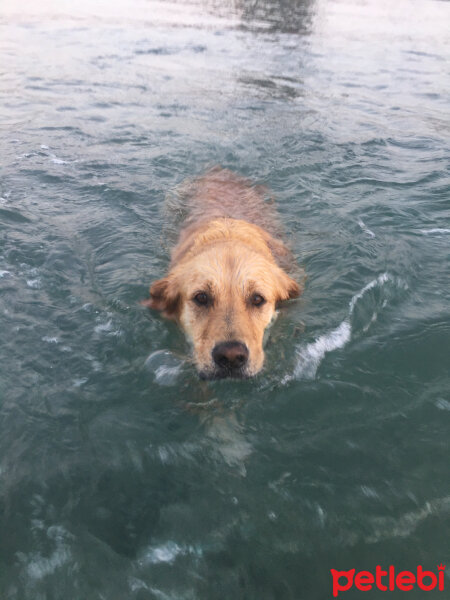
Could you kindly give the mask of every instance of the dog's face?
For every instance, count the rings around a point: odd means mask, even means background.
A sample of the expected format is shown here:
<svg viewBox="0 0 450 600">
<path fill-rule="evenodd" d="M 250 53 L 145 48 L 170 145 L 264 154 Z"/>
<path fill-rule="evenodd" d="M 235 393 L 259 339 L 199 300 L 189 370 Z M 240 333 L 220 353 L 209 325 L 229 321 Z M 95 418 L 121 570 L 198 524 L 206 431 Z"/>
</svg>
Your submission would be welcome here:
<svg viewBox="0 0 450 600">
<path fill-rule="evenodd" d="M 214 245 L 173 269 L 166 278 L 155 282 L 150 289 L 151 298 L 148 304 L 152 308 L 163 311 L 166 316 L 177 320 L 192 343 L 195 363 L 201 377 L 209 379 L 228 377 L 240 378 L 253 376 L 261 370 L 264 360 L 263 341 L 264 331 L 272 320 L 278 302 L 299 296 L 300 286 L 275 264 L 260 254 L 238 242 L 234 244 L 226 243 Z"/>
</svg>

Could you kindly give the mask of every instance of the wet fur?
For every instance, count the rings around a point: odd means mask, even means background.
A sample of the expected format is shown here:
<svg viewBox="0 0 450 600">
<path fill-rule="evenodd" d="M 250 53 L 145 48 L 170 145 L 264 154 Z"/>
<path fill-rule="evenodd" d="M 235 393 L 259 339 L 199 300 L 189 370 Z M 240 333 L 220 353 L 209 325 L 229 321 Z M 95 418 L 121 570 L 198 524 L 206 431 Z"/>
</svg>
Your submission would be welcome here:
<svg viewBox="0 0 450 600">
<path fill-rule="evenodd" d="M 227 170 L 216 168 L 194 181 L 184 185 L 184 192 L 188 206 L 188 214 L 177 244 L 173 250 L 169 271 L 166 277 L 153 283 L 150 288 L 150 298 L 145 304 L 179 323 L 192 343 L 194 359 L 199 373 L 206 378 L 220 376 L 212 357 L 212 349 L 219 343 L 233 340 L 245 344 L 249 351 L 248 362 L 238 375 L 244 377 L 255 375 L 262 368 L 264 360 L 263 341 L 264 331 L 272 320 L 278 303 L 299 296 L 301 292 L 301 286 L 285 272 L 286 264 L 293 263 L 291 253 L 275 233 L 279 228 L 273 206 L 265 201 L 266 190 L 251 185 L 249 181 Z M 208 306 L 198 306 L 193 299 L 200 292 L 205 292 L 211 300 Z M 261 307 L 251 304 L 255 293 L 266 300 Z"/>
</svg>

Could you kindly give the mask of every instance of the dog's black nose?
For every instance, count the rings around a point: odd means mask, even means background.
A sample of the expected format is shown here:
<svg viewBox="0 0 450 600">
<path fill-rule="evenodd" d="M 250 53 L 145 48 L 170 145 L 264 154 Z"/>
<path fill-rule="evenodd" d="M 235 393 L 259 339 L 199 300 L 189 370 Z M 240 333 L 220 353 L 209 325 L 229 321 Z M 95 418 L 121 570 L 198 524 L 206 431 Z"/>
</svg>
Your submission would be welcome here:
<svg viewBox="0 0 450 600">
<path fill-rule="evenodd" d="M 216 345 L 212 352 L 212 356 L 215 363 L 221 368 L 231 372 L 236 371 L 241 368 L 244 367 L 248 360 L 249 352 L 247 346 L 241 342 L 233 341 L 228 342 L 223 342 Z"/>
</svg>

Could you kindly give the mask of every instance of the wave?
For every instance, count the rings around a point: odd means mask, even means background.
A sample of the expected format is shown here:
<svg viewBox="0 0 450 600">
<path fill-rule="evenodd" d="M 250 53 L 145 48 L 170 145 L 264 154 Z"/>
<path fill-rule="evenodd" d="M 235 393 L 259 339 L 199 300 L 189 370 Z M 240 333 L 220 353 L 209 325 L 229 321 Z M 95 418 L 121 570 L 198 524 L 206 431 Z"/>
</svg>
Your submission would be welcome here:
<svg viewBox="0 0 450 600">
<path fill-rule="evenodd" d="M 352 318 L 357 304 L 368 292 L 376 287 L 380 287 L 389 282 L 399 287 L 406 289 L 407 287 L 406 283 L 391 274 L 384 272 L 364 286 L 360 291 L 353 295 L 349 303 L 348 316 L 343 320 L 339 326 L 328 332 L 320 336 L 313 342 L 301 346 L 297 348 L 296 357 L 296 363 L 292 375 L 288 375 L 283 382 L 286 382 L 292 379 L 314 379 L 319 366 L 326 354 L 335 350 L 342 348 L 350 342 L 354 327 L 352 323 Z M 363 326 L 362 330 L 367 331 L 371 323 L 376 320 L 378 313 L 374 311 L 369 321 Z M 385 299 L 380 307 L 383 308 L 387 305 Z"/>
<path fill-rule="evenodd" d="M 351 325 L 346 319 L 335 329 L 330 332 L 319 337 L 316 341 L 298 349 L 297 354 L 297 363 L 294 370 L 294 378 L 299 379 L 314 379 L 319 366 L 326 353 L 343 347 L 351 340 Z"/>
<path fill-rule="evenodd" d="M 433 228 L 428 230 L 424 229 L 420 229 L 420 233 L 424 235 L 443 234 L 447 234 L 450 233 L 450 229 L 446 228 Z"/>
<path fill-rule="evenodd" d="M 145 362 L 145 368 L 153 374 L 155 382 L 163 386 L 172 386 L 176 384 L 178 377 L 182 371 L 184 363 L 168 350 L 162 349 L 154 352 L 149 355 Z"/>
<path fill-rule="evenodd" d="M 368 235 L 371 237 L 376 237 L 374 232 L 369 229 L 362 220 L 363 219 L 358 219 L 358 224 L 362 230 L 363 231 Z"/>
</svg>

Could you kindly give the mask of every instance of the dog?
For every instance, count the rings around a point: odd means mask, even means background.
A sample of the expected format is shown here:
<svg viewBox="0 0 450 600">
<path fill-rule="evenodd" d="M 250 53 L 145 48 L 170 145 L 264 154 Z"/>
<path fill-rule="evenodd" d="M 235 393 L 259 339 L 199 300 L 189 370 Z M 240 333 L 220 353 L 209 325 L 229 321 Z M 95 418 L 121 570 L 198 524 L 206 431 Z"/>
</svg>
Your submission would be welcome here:
<svg viewBox="0 0 450 600">
<path fill-rule="evenodd" d="M 250 181 L 228 170 L 216 167 L 183 187 L 188 213 L 177 244 L 173 249 L 168 275 L 150 285 L 150 298 L 142 303 L 162 313 L 166 318 L 175 320 L 182 328 L 193 346 L 193 359 L 201 379 L 244 378 L 252 377 L 261 371 L 264 361 L 263 339 L 265 331 L 274 318 L 279 303 L 299 296 L 303 287 L 286 272 L 287 266 L 293 262 L 292 254 L 275 233 L 279 224 L 272 204 L 264 200 L 267 195 L 266 189 L 252 185 Z"/>
</svg>

